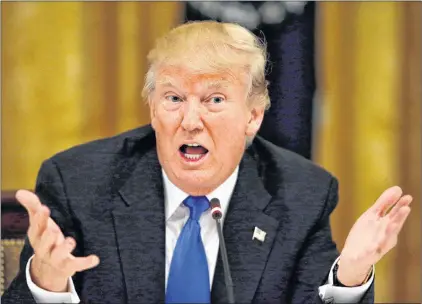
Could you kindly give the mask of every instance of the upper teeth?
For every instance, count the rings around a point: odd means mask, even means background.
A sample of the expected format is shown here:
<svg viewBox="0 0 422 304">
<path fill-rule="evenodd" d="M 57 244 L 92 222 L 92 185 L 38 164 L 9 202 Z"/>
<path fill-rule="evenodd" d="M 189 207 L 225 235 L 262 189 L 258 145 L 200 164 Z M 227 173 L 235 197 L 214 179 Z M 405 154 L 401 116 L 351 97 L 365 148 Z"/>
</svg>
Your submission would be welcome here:
<svg viewBox="0 0 422 304">
<path fill-rule="evenodd" d="M 199 144 L 195 143 L 191 144 L 187 144 L 187 146 L 196 147 L 201 146 Z"/>
</svg>

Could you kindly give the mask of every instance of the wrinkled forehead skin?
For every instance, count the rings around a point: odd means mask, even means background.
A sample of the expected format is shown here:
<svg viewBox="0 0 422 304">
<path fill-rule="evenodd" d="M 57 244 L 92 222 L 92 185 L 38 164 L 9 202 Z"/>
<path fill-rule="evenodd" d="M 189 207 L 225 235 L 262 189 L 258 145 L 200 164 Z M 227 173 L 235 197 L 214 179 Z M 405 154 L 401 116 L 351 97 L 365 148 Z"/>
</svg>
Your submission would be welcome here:
<svg viewBox="0 0 422 304">
<path fill-rule="evenodd" d="M 241 69 L 226 69 L 198 71 L 187 68 L 181 65 L 176 66 L 172 65 L 167 66 L 162 66 L 157 69 L 156 87 L 171 87 L 193 92 L 209 89 L 229 89 L 230 87 L 242 85 L 248 88 L 248 78 L 245 72 Z"/>
</svg>

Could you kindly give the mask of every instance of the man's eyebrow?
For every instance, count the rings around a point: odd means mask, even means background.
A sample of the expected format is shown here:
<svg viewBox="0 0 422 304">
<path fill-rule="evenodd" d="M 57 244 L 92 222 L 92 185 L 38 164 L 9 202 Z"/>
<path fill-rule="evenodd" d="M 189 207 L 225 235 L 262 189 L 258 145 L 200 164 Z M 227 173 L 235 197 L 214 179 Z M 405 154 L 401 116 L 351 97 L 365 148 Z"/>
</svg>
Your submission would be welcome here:
<svg viewBox="0 0 422 304">
<path fill-rule="evenodd" d="M 161 80 L 159 80 L 156 82 L 162 86 L 169 87 L 178 87 L 177 84 L 178 83 L 171 78 L 169 77 L 165 77 Z"/>
</svg>

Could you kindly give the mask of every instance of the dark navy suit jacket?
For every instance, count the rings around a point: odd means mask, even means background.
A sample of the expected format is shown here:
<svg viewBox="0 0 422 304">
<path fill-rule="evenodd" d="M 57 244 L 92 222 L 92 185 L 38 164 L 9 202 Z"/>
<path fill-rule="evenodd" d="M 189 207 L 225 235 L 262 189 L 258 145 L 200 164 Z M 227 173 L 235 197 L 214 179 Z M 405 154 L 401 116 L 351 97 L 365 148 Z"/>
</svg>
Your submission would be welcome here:
<svg viewBox="0 0 422 304">
<path fill-rule="evenodd" d="M 159 303 L 165 300 L 165 220 L 163 186 L 161 168 L 157 158 L 155 134 L 149 125 L 111 138 L 100 140 L 79 146 L 58 154 L 43 163 L 37 180 L 36 191 L 42 202 L 50 208 L 52 218 L 58 223 L 65 235 L 73 236 L 78 242 L 74 254 L 80 256 L 95 254 L 101 259 L 98 267 L 76 274 L 73 278 L 79 296 L 84 303 Z M 337 204 L 338 185 L 336 179 L 324 170 L 307 160 L 257 137 L 245 153 L 240 164 L 239 175 L 224 224 L 224 233 L 237 303 L 321 303 L 317 288 L 324 283 L 338 252 L 332 240 L 329 222 L 329 216 Z M 34 303 L 25 278 L 25 267 L 33 252 L 27 240 L 21 255 L 20 272 L 2 297 L 3 303 Z M 227 303 L 222 263 L 218 258 L 212 289 L 212 303 Z M 255 226 L 266 232 L 266 237 L 263 243 L 251 240 Z M 362 302 L 373 302 L 373 285 L 363 298 Z"/>
</svg>

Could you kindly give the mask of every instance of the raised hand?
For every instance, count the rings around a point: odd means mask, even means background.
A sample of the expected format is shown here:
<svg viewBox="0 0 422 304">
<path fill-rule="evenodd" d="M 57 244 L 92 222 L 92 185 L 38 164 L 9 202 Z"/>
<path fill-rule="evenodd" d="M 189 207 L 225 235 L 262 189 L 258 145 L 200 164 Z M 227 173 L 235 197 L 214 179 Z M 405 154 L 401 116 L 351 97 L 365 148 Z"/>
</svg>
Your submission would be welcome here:
<svg viewBox="0 0 422 304">
<path fill-rule="evenodd" d="M 339 260 L 339 267 L 337 275 L 340 282 L 347 286 L 354 286 L 362 284 L 369 272 L 372 266 L 376 264 L 379 260 L 397 244 L 398 235 L 411 210 L 409 206 L 412 200 L 410 195 L 403 195 L 402 188 L 395 186 L 384 191 L 374 204 L 364 213 L 360 217 L 355 223 L 350 232 L 347 238 Z"/>
<path fill-rule="evenodd" d="M 76 246 L 75 240 L 69 236 L 65 238 L 59 227 L 50 217 L 50 210 L 40 202 L 39 198 L 32 192 L 24 190 L 19 190 L 16 194 L 16 198 L 25 208 L 29 215 L 30 225 L 28 231 L 28 237 L 35 254 L 32 260 L 30 270 L 32 281 L 39 287 L 46 290 L 56 292 L 66 292 L 68 279 L 76 273 L 99 265 L 99 259 L 96 255 L 91 255 L 87 257 L 76 257 L 71 254 Z"/>
</svg>

